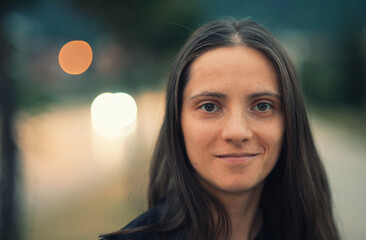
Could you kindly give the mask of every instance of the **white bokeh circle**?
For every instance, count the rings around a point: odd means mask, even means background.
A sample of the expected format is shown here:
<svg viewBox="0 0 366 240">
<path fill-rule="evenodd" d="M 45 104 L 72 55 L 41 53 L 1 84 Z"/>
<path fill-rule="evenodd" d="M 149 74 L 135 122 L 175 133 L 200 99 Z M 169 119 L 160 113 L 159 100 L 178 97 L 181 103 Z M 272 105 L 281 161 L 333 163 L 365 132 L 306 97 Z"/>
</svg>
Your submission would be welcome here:
<svg viewBox="0 0 366 240">
<path fill-rule="evenodd" d="M 99 134 L 106 137 L 111 137 L 123 135 L 124 133 L 128 132 L 128 129 L 135 123 L 137 115 L 137 106 L 135 101 L 129 94 L 125 93 L 103 93 L 95 98 L 91 106 L 91 111 L 92 125 L 94 130 Z"/>
</svg>

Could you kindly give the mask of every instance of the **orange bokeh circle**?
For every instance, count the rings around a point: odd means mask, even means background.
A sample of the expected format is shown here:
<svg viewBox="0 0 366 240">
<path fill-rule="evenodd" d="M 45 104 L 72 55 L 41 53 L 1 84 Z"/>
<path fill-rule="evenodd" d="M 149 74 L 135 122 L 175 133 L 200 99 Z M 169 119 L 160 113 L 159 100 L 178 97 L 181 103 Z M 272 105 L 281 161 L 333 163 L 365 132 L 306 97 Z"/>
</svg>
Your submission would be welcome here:
<svg viewBox="0 0 366 240">
<path fill-rule="evenodd" d="M 67 43 L 62 47 L 59 53 L 59 62 L 60 66 L 65 72 L 69 74 L 76 75 L 80 74 L 86 71 L 89 67 L 92 61 L 93 55 L 92 50 L 90 46 L 87 42 L 79 40 L 75 40 Z"/>
</svg>

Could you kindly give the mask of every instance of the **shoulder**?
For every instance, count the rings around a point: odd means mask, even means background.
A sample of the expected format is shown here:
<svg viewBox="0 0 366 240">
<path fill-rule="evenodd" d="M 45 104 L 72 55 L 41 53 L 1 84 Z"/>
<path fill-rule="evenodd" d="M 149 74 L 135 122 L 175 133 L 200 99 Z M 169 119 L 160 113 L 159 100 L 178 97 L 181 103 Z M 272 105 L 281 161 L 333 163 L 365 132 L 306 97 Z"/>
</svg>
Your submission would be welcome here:
<svg viewBox="0 0 366 240">
<path fill-rule="evenodd" d="M 272 230 L 267 226 L 262 226 L 262 227 L 256 238 L 253 240 L 275 240 L 279 238 L 276 238 Z"/>
<path fill-rule="evenodd" d="M 159 207 L 155 207 L 153 208 L 148 210 L 133 220 L 120 230 L 132 229 L 140 227 L 142 227 L 154 224 L 159 222 L 161 213 Z M 157 239 L 157 237 L 155 233 L 151 232 L 141 231 L 142 232 L 138 232 L 129 234 L 104 237 L 103 240 L 145 240 L 150 240 Z"/>
<path fill-rule="evenodd" d="M 160 219 L 161 213 L 161 211 L 159 207 L 155 207 L 153 208 L 148 210 L 129 223 L 124 227 L 121 229 L 133 229 L 133 228 L 146 226 L 157 223 Z"/>
</svg>

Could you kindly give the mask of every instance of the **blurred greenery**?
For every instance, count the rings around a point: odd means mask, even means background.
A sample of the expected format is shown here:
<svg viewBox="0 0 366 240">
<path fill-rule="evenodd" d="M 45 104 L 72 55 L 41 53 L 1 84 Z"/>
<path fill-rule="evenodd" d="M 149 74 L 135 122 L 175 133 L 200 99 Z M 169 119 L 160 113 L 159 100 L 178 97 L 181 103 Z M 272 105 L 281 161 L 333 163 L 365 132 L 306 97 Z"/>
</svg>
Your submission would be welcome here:
<svg viewBox="0 0 366 240">
<path fill-rule="evenodd" d="M 226 3 L 219 1 L 170 1 L 166 0 L 144 1 L 96 1 L 75 0 L 61 1 L 38 1 L 31 5 L 24 5 L 22 1 L 11 3 L 12 7 L 3 7 L 9 11 L 3 14 L 8 40 L 14 49 L 6 65 L 8 72 L 17 82 L 20 106 L 27 109 L 41 106 L 71 94 L 96 94 L 101 91 L 123 88 L 127 91 L 133 91 L 142 87 L 149 88 L 160 88 L 168 74 L 169 68 L 179 48 L 193 30 L 203 23 L 227 15 L 231 15 L 239 18 L 250 16 L 267 26 L 280 36 L 283 29 L 299 31 L 310 46 L 311 55 L 303 56 L 302 64 L 298 66 L 298 71 L 303 84 L 304 91 L 310 101 L 316 104 L 360 106 L 365 106 L 365 51 L 363 30 L 365 23 L 365 3 L 361 1 L 352 1 L 347 5 L 338 0 L 328 4 L 312 0 L 299 2 L 285 1 L 276 2 L 266 1 L 259 4 L 252 1 L 230 1 Z M 89 42 L 93 48 L 95 61 L 87 72 L 79 76 L 67 75 L 57 68 L 56 62 L 51 69 L 46 69 L 49 57 L 43 56 L 46 50 L 54 56 L 64 43 L 74 39 L 83 39 Z M 109 73 L 101 71 L 96 64 L 110 42 L 116 42 L 122 50 L 115 49 L 121 58 Z"/>
<path fill-rule="evenodd" d="M 299 33 L 308 46 L 310 54 L 300 55 L 301 63 L 297 67 L 304 91 L 309 101 L 315 104 L 325 104 L 329 106 L 345 105 L 350 107 L 365 106 L 365 46 L 364 42 L 365 10 L 365 2 L 358 0 L 351 1 L 347 4 L 338 0 L 328 4 L 314 0 L 297 2 L 287 1 L 274 2 L 266 1 L 259 3 L 252 1 L 229 1 L 224 3 L 218 0 L 210 1 L 174 1 L 162 0 L 116 1 L 112 0 L 100 1 L 71 0 L 65 1 L 43 1 L 39 0 L 30 5 L 22 1 L 17 2 L 3 1 L 3 23 L 8 42 L 13 48 L 5 63 L 7 74 L 15 80 L 19 103 L 22 109 L 33 109 L 45 106 L 69 95 L 95 95 L 102 91 L 112 91 L 117 88 L 126 91 L 135 91 L 141 88 L 152 88 L 161 89 L 168 74 L 169 68 L 179 48 L 188 37 L 192 31 L 205 22 L 226 16 L 234 16 L 238 18 L 250 16 L 267 26 L 278 36 L 285 31 Z M 75 39 L 87 40 L 94 50 L 94 60 L 89 70 L 81 75 L 72 76 L 65 73 L 52 61 L 64 43 Z M 107 61 L 111 61 L 109 68 L 102 70 L 100 61 Z M 296 45 L 295 39 L 287 38 L 286 42 L 292 42 Z"/>
<path fill-rule="evenodd" d="M 366 138 L 366 110 L 360 110 L 356 108 L 342 107 L 337 107 L 329 108 L 325 105 L 321 106 L 313 106 L 309 108 L 311 114 L 326 121 L 329 121 L 329 119 L 336 125 L 340 128 L 347 130 L 350 133 L 361 138 Z"/>
</svg>

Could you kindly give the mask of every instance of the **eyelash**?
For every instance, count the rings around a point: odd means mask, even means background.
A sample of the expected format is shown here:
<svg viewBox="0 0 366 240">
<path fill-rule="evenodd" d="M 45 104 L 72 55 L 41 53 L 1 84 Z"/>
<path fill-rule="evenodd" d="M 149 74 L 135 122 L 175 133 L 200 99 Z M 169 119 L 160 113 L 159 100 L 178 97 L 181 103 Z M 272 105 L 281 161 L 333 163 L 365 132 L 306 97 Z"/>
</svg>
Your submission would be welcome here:
<svg viewBox="0 0 366 240">
<path fill-rule="evenodd" d="M 219 108 L 216 104 L 212 103 L 207 103 L 203 104 L 198 108 L 204 111 L 205 112 L 210 113 L 215 112 L 219 110 Z M 215 110 L 213 111 L 208 111 L 204 108 L 208 106 L 208 105 L 212 105 L 213 106 Z"/>
<path fill-rule="evenodd" d="M 257 104 L 252 108 L 256 111 L 261 112 L 266 112 L 274 108 L 273 107 L 271 104 L 265 102 L 261 102 Z M 219 110 L 219 108 L 216 104 L 212 103 L 204 103 L 206 104 L 202 104 L 199 108 L 206 112 L 210 113 L 215 112 Z M 204 108 L 208 106 L 209 105 L 214 107 L 215 108 L 211 111 L 208 111 L 208 110 Z M 257 107 L 260 105 L 264 105 L 267 107 L 265 110 L 261 110 Z"/>
<path fill-rule="evenodd" d="M 252 108 L 256 111 L 261 112 L 266 112 L 272 109 L 273 109 L 273 105 L 270 104 L 265 102 L 261 102 L 257 104 Z M 199 109 L 203 110 L 204 112 L 211 113 L 215 112 L 219 110 L 219 108 L 216 104 L 212 103 L 205 103 L 200 106 Z M 265 105 L 267 108 L 265 110 L 261 110 L 257 107 L 259 107 L 259 105 Z M 212 111 L 208 111 L 205 107 L 210 106 L 215 108 L 211 110 Z"/>
<path fill-rule="evenodd" d="M 254 108 L 253 109 L 259 112 L 266 112 L 274 108 L 273 107 L 271 104 L 265 102 L 261 102 L 257 104 L 256 104 Z M 262 104 L 265 105 L 268 107 L 269 107 L 269 109 L 263 110 L 258 109 L 258 106 Z"/>
</svg>

